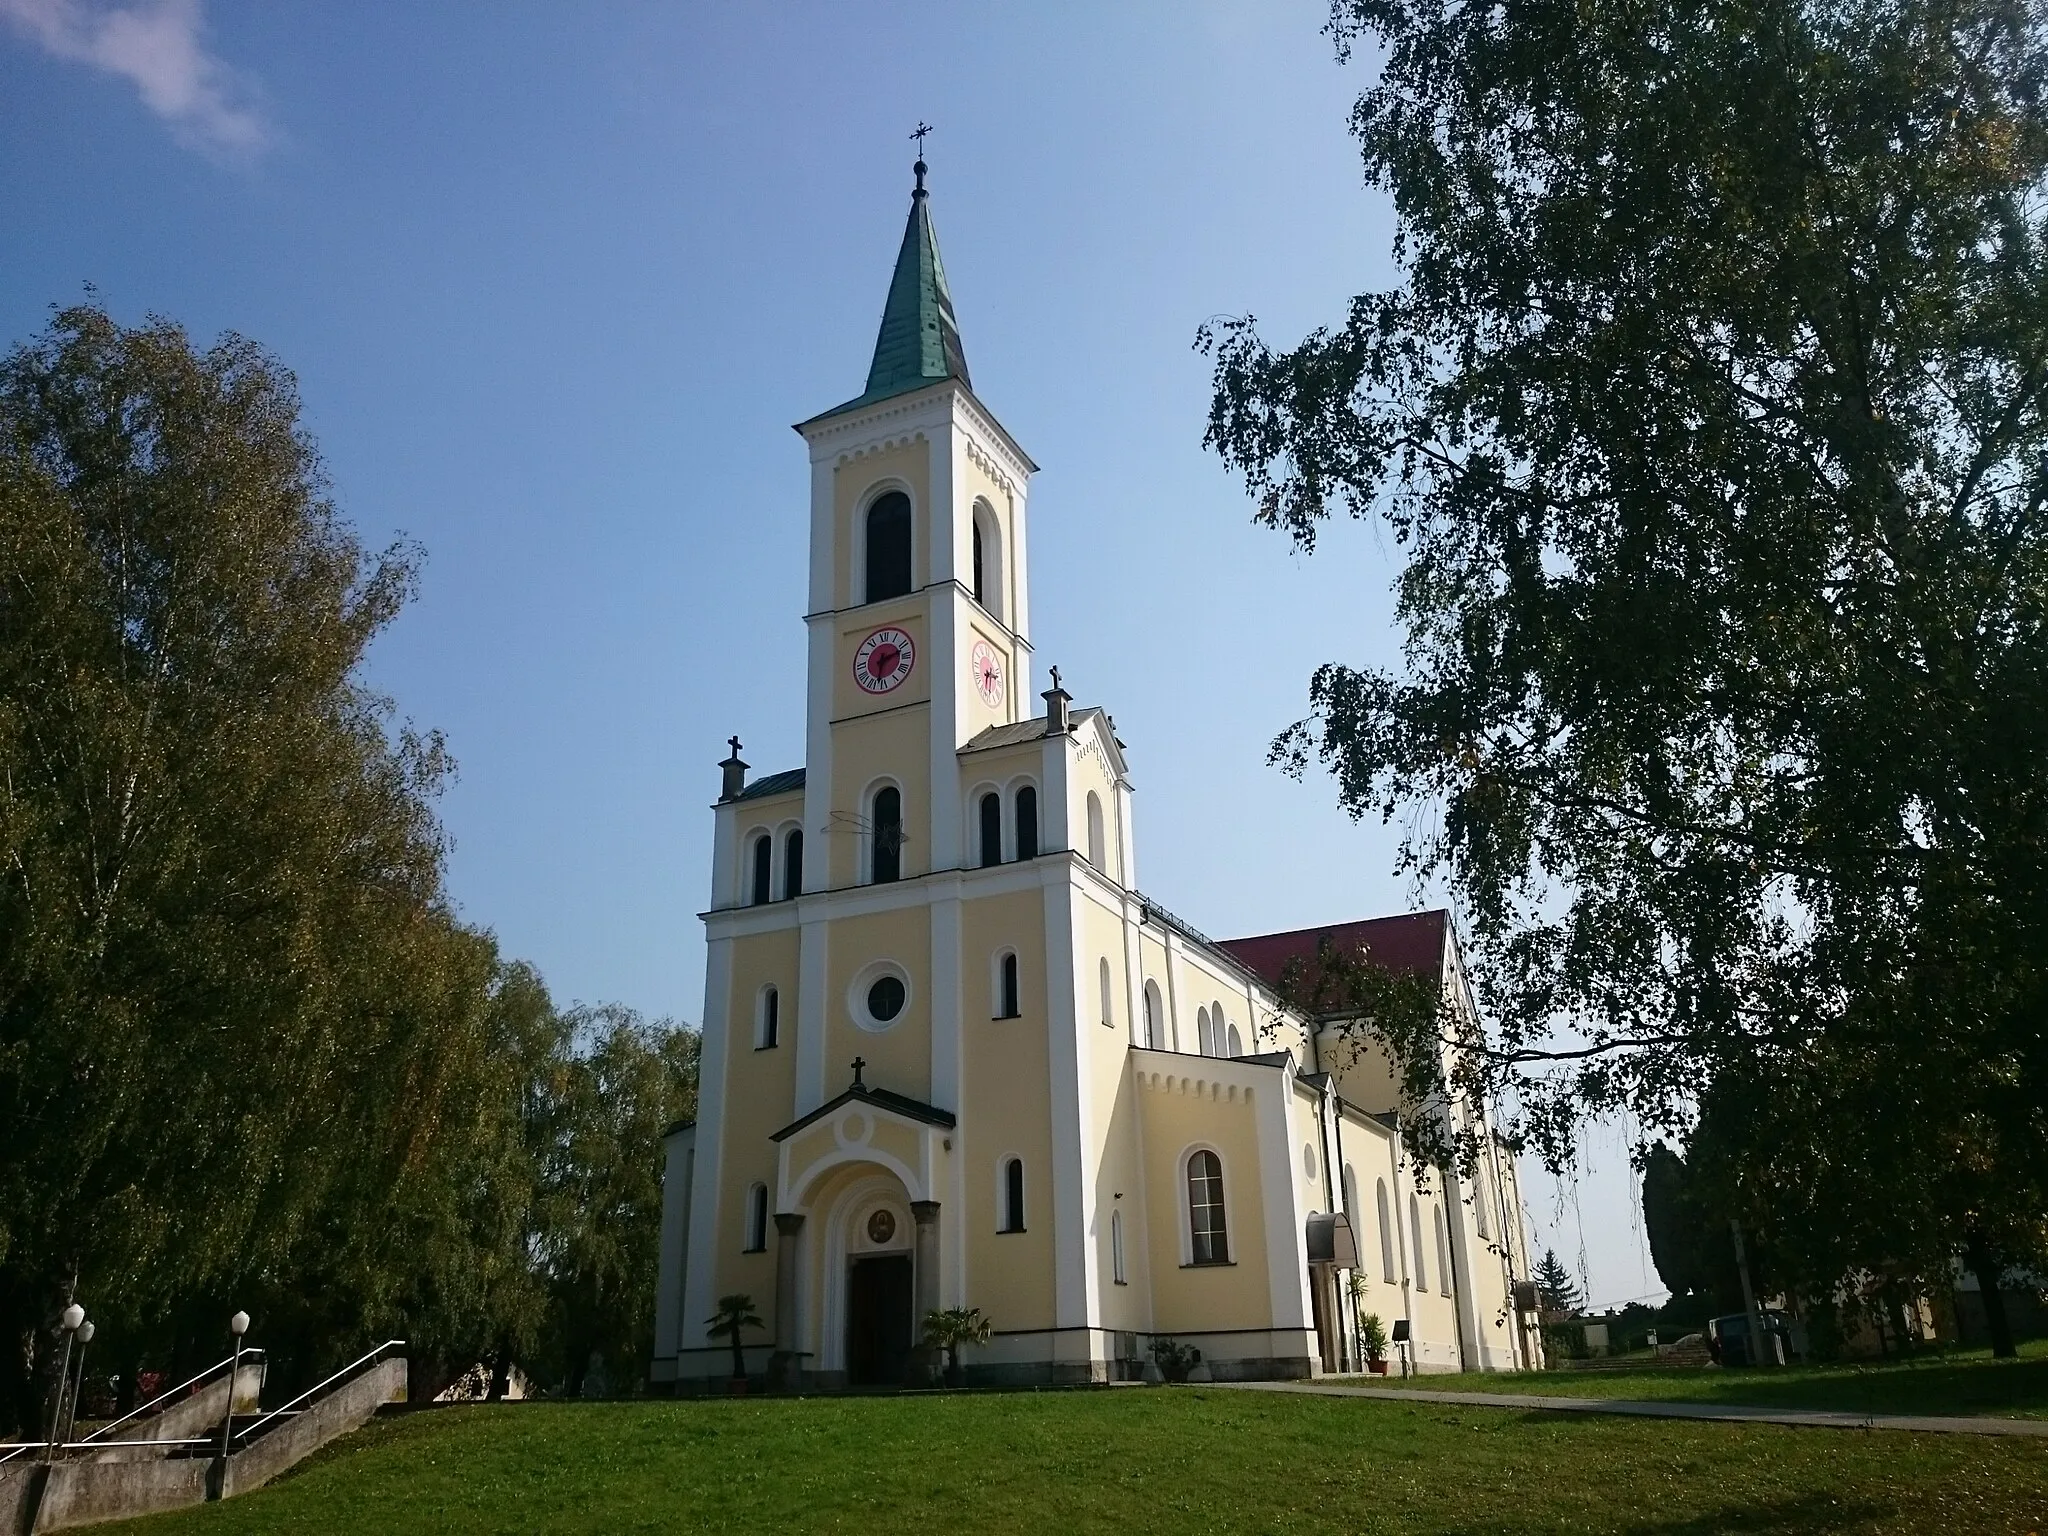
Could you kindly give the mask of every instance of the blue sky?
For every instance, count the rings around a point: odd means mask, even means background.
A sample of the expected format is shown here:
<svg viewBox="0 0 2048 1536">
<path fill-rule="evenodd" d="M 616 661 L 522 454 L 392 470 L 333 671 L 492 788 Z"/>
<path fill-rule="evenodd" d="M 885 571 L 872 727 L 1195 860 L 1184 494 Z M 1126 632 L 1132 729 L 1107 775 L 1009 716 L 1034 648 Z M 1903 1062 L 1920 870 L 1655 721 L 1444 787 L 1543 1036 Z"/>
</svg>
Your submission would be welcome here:
<svg viewBox="0 0 2048 1536">
<path fill-rule="evenodd" d="M 1307 676 L 1319 661 L 1391 662 L 1389 542 L 1362 524 L 1336 528 L 1309 560 L 1251 524 L 1242 490 L 1201 447 L 1209 374 L 1191 341 L 1205 317 L 1253 312 L 1274 340 L 1292 340 L 1392 274 L 1390 210 L 1365 190 L 1345 117 L 1370 64 L 1336 65 L 1316 0 L 946 7 L 928 4 L 274 5 L 191 0 L 0 0 L 0 330 L 23 339 L 89 283 L 123 320 L 160 312 L 207 341 L 229 328 L 258 339 L 294 370 L 340 506 L 373 547 L 404 533 L 428 551 L 420 598 L 374 651 L 372 677 L 411 721 L 445 730 L 462 771 L 443 803 L 461 912 L 542 969 L 557 995 L 697 1020 L 715 763 L 733 732 L 760 773 L 802 762 L 804 448 L 788 425 L 859 392 L 908 200 L 911 127 L 930 121 L 933 210 L 977 391 L 1043 466 L 1032 500 L 1033 641 L 1078 698 L 1113 710 L 1138 783 L 1139 877 L 1149 894 L 1219 938 L 1402 909 L 1414 893 L 1392 875 L 1394 832 L 1347 821 L 1324 778 L 1296 784 L 1264 764 L 1268 740 L 1304 712 Z M 1577 1187 L 1596 1297 L 1655 1291 L 1614 1135 Z M 1531 1170 L 1533 1215 L 1576 1264 L 1579 1220 Z"/>
</svg>

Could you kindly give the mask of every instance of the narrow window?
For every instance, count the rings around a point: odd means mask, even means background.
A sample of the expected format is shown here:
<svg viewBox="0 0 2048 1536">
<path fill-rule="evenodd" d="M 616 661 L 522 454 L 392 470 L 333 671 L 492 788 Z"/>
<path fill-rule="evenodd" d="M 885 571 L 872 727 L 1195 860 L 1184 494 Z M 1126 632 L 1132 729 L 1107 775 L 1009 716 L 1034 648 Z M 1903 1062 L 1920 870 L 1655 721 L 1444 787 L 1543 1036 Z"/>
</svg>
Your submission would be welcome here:
<svg viewBox="0 0 2048 1536">
<path fill-rule="evenodd" d="M 1382 1264 L 1383 1280 L 1390 1285 L 1396 1282 L 1395 1246 L 1387 1185 L 1383 1179 L 1376 1181 L 1376 1201 Z"/>
<path fill-rule="evenodd" d="M 1006 953 L 1001 960 L 997 1018 L 1008 1019 L 1020 1017 L 1019 964 L 1016 953 Z"/>
<path fill-rule="evenodd" d="M 1105 1027 L 1114 1027 L 1113 994 L 1112 974 L 1109 961 L 1106 957 L 1099 960 L 1098 971 L 1100 1000 L 1101 1022 Z"/>
<path fill-rule="evenodd" d="M 1228 1055 L 1235 1057 L 1243 1055 L 1242 1041 L 1238 1028 L 1235 1024 L 1228 1025 L 1227 1036 Z"/>
<path fill-rule="evenodd" d="M 1123 1224 L 1120 1210 L 1113 1210 L 1111 1218 L 1111 1238 L 1113 1282 L 1118 1285 L 1127 1285 Z"/>
<path fill-rule="evenodd" d="M 1010 1158 L 1005 1161 L 1003 1168 L 1003 1206 L 1001 1231 L 1007 1233 L 1020 1233 L 1025 1231 L 1025 1205 L 1024 1168 L 1020 1159 Z"/>
<path fill-rule="evenodd" d="M 1198 1052 L 1205 1056 L 1214 1055 L 1213 1030 L 1210 1013 L 1206 1007 L 1202 1007 L 1198 1009 L 1197 1024 L 1197 1034 Z"/>
<path fill-rule="evenodd" d="M 749 1190 L 747 1205 L 745 1252 L 760 1252 L 765 1250 L 768 1221 L 768 1194 L 765 1184 L 756 1182 Z"/>
<path fill-rule="evenodd" d="M 912 589 L 911 503 L 903 493 L 891 491 L 878 498 L 868 509 L 866 520 L 866 601 L 871 603 L 909 593 Z"/>
<path fill-rule="evenodd" d="M 1144 1016 L 1144 1044 L 1147 1049 L 1161 1049 L 1160 1008 L 1160 996 L 1155 982 L 1147 981 L 1143 994 Z"/>
<path fill-rule="evenodd" d="M 1447 1249 L 1446 1232 L 1443 1211 L 1440 1206 L 1433 1205 L 1432 1212 L 1440 1293 L 1446 1296 L 1452 1295 L 1451 1272 Z"/>
<path fill-rule="evenodd" d="M 1491 1225 L 1483 1176 L 1483 1171 L 1480 1177 L 1475 1177 L 1473 1185 L 1473 1205 L 1478 1235 L 1482 1240 L 1491 1241 Z"/>
<path fill-rule="evenodd" d="M 1039 851 L 1038 806 L 1035 787 L 1026 784 L 1018 789 L 1015 797 L 1016 841 L 1016 859 L 1023 860 L 1035 858 Z"/>
<path fill-rule="evenodd" d="M 1420 1290 L 1427 1290 L 1428 1282 L 1423 1247 L 1423 1231 L 1418 1202 L 1415 1195 L 1411 1193 L 1410 1202 L 1410 1221 L 1414 1246 L 1414 1257 L 1415 1283 Z"/>
<path fill-rule="evenodd" d="M 1107 872 L 1104 821 L 1102 805 L 1098 795 L 1092 790 L 1088 792 L 1086 804 L 1087 828 L 1087 854 L 1089 862 L 1100 871 Z"/>
<path fill-rule="evenodd" d="M 872 803 L 872 883 L 894 883 L 901 878 L 901 849 L 903 841 L 902 817 L 900 792 L 893 786 L 877 790 Z"/>
<path fill-rule="evenodd" d="M 972 521 L 972 593 L 976 603 L 986 607 L 984 576 L 984 551 L 983 534 L 980 517 L 976 516 Z"/>
<path fill-rule="evenodd" d="M 793 829 L 786 834 L 784 844 L 784 899 L 793 899 L 802 893 L 803 867 L 803 835 L 800 829 Z"/>
<path fill-rule="evenodd" d="M 751 898 L 752 904 L 766 904 L 772 900 L 772 840 L 766 833 L 754 838 L 751 846 L 752 860 Z"/>
<path fill-rule="evenodd" d="M 774 986 L 762 989 L 759 1020 L 757 1030 L 757 1049 L 774 1049 L 779 1044 L 779 992 Z"/>
<path fill-rule="evenodd" d="M 1214 1152 L 1200 1149 L 1190 1157 L 1187 1167 L 1191 1254 L 1193 1264 L 1219 1264 L 1229 1262 L 1220 1160 Z"/>
<path fill-rule="evenodd" d="M 983 868 L 1001 863 L 1002 818 L 1000 796 L 991 792 L 982 796 L 979 802 L 979 861 Z"/>
</svg>

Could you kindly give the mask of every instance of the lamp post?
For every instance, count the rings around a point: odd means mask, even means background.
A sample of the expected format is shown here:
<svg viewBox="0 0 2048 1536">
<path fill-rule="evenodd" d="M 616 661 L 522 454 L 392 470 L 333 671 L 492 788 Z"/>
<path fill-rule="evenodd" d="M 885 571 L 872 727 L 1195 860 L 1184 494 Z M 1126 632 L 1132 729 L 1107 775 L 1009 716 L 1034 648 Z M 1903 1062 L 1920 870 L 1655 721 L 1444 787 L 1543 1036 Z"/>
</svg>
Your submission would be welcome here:
<svg viewBox="0 0 2048 1536">
<path fill-rule="evenodd" d="M 65 1334 L 65 1347 L 51 1422 L 49 1438 L 46 1442 L 44 1457 L 46 1462 L 52 1459 L 58 1435 L 64 1420 L 66 1392 L 69 1380 L 72 1350 L 78 1332 L 86 1323 L 85 1309 L 74 1301 L 60 1315 L 60 1322 Z"/>
<path fill-rule="evenodd" d="M 71 1393 L 69 1409 L 62 1441 L 67 1442 L 74 1438 L 78 1404 L 82 1395 L 85 1372 L 86 1353 L 96 1331 L 96 1324 L 88 1319 L 82 1322 L 75 1335 L 78 1348 L 78 1361 Z"/>
<path fill-rule="evenodd" d="M 231 1318 L 229 1324 L 234 1343 L 228 1382 L 226 1409 L 223 1424 L 221 1497 L 227 1496 L 226 1480 L 235 1394 L 239 1373 L 239 1361 L 243 1346 L 243 1339 L 250 1325 L 250 1319 L 246 1311 L 238 1310 Z"/>
</svg>

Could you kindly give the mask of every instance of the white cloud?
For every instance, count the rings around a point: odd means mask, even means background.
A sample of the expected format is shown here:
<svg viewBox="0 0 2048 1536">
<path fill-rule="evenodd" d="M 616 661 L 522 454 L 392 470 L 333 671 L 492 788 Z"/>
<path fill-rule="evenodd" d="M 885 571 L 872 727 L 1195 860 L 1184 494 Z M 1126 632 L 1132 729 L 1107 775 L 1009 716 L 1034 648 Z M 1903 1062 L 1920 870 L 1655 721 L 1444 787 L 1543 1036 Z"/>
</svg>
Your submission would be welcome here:
<svg viewBox="0 0 2048 1536">
<path fill-rule="evenodd" d="M 133 81 L 147 107 L 169 122 L 183 139 L 208 149 L 246 153 L 261 149 L 268 137 L 266 126 L 230 68 L 202 48 L 200 0 L 145 0 L 125 8 L 84 0 L 0 0 L 0 14 L 57 58 L 90 64 Z"/>
</svg>

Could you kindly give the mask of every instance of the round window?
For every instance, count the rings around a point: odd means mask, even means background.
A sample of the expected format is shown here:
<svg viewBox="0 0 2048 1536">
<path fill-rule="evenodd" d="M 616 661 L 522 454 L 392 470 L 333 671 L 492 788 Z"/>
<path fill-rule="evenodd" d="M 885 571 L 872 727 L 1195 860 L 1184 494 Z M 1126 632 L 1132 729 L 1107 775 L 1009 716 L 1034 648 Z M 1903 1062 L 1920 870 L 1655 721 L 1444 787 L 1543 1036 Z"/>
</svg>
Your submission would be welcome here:
<svg viewBox="0 0 2048 1536">
<path fill-rule="evenodd" d="M 862 968 L 852 979 L 844 996 L 848 1013 L 859 1028 L 872 1032 L 890 1030 L 906 1016 L 911 1000 L 911 980 L 904 968 L 891 960 L 877 960 Z"/>
<path fill-rule="evenodd" d="M 870 1017 L 881 1023 L 891 1022 L 902 1012 L 906 999 L 906 991 L 902 980 L 893 975 L 883 975 L 874 981 L 868 989 L 866 1001 Z"/>
<path fill-rule="evenodd" d="M 893 1213 L 886 1209 L 879 1209 L 872 1213 L 867 1223 L 866 1229 L 869 1240 L 878 1245 L 887 1244 L 895 1235 L 896 1223 Z"/>
<path fill-rule="evenodd" d="M 1316 1177 L 1317 1171 L 1317 1159 L 1313 1144 L 1304 1144 L 1304 1165 L 1307 1176 L 1312 1179 Z"/>
</svg>

